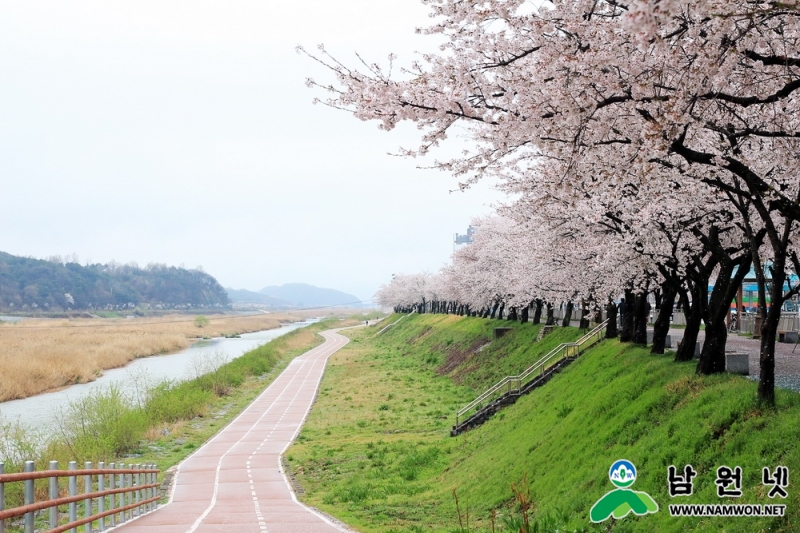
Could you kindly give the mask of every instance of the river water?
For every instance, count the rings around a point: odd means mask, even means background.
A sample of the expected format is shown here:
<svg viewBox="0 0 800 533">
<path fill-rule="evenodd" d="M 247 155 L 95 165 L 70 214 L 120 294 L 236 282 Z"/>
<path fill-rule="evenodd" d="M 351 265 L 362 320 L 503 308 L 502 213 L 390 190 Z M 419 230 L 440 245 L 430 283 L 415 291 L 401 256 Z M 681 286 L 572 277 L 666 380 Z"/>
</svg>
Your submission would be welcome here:
<svg viewBox="0 0 800 533">
<path fill-rule="evenodd" d="M 0 418 L 6 422 L 19 421 L 23 426 L 40 430 L 49 435 L 57 416 L 68 405 L 94 391 L 113 385 L 130 394 L 136 394 L 137 385 L 148 381 L 152 383 L 165 379 L 174 380 L 183 380 L 194 377 L 201 368 L 221 359 L 231 360 L 293 330 L 306 326 L 317 320 L 313 319 L 285 325 L 278 328 L 251 333 L 243 334 L 238 338 L 217 338 L 199 341 L 183 351 L 171 354 L 136 359 L 124 367 L 104 371 L 102 376 L 90 383 L 73 385 L 57 391 L 37 395 L 23 399 L 4 402 L 0 403 Z"/>
</svg>

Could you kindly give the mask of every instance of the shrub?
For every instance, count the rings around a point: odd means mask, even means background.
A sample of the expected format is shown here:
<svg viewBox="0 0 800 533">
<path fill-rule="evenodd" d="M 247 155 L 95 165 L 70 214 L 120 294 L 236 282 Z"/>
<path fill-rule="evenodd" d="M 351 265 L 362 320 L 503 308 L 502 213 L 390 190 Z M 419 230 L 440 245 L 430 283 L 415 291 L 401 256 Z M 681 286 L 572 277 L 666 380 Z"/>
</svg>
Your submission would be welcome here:
<svg viewBox="0 0 800 533">
<path fill-rule="evenodd" d="M 226 354 L 219 352 L 214 353 L 206 353 L 196 356 L 192 361 L 192 373 L 194 377 L 193 382 L 197 383 L 202 390 L 211 392 L 217 396 L 223 396 L 228 394 L 231 388 L 240 385 L 244 378 L 241 372 L 236 370 Z"/>
<path fill-rule="evenodd" d="M 171 381 L 163 381 L 150 389 L 145 409 L 151 423 L 155 424 L 163 422 L 170 423 L 185 419 L 191 419 L 204 413 L 206 406 L 212 398 L 211 391 L 203 390 L 196 382 L 184 382 L 178 383 Z"/>
<path fill-rule="evenodd" d="M 113 384 L 106 388 L 92 392 L 85 397 L 71 402 L 59 418 L 58 429 L 63 444 L 69 449 L 76 460 L 106 460 L 135 450 L 139 441 L 147 428 L 147 418 L 142 410 L 136 406 L 132 398 Z"/>
</svg>

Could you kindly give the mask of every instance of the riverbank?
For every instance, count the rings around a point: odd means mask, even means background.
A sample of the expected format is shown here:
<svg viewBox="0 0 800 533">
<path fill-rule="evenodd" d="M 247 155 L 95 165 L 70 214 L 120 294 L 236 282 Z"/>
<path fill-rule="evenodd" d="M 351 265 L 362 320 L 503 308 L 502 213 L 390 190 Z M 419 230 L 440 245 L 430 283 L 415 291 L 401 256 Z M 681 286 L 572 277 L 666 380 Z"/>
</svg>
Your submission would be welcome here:
<svg viewBox="0 0 800 533">
<path fill-rule="evenodd" d="M 84 402 L 70 406 L 59 430 L 59 437 L 47 443 L 37 443 L 34 435 L 21 431 L 16 424 L 0 424 L 0 433 L 12 438 L 6 443 L 0 442 L 0 462 L 6 462 L 6 472 L 20 471 L 23 460 L 35 460 L 38 469 L 45 468 L 49 460 L 56 460 L 65 465 L 70 460 L 156 464 L 164 472 L 181 461 L 233 419 L 278 375 L 293 358 L 320 344 L 323 340 L 316 332 L 334 327 L 359 324 L 363 317 L 343 321 L 337 318 L 327 319 L 288 333 L 198 378 L 180 383 L 163 383 L 150 390 L 140 399 L 121 395 L 111 388 L 91 396 Z M 11 505 L 21 494 L 7 494 L 6 505 Z"/>
<path fill-rule="evenodd" d="M 494 416 L 487 424 L 456 437 L 448 436 L 456 410 L 502 376 L 519 372 L 542 353 L 551 335 L 579 337 L 577 328 L 560 328 L 537 344 L 538 325 L 442 315 L 411 315 L 378 337 L 376 328 L 346 332 L 353 341 L 331 360 L 318 399 L 296 443 L 286 452 L 286 459 L 304 492 L 302 499 L 364 532 L 518 531 L 524 515 L 538 531 L 739 531 L 800 531 L 800 492 L 790 483 L 787 498 L 770 498 L 762 479 L 762 468 L 788 467 L 790 473 L 800 471 L 800 425 L 800 394 L 776 390 L 778 408 L 762 409 L 754 400 L 756 383 L 732 375 L 696 376 L 693 363 L 674 363 L 671 356 L 651 356 L 648 349 L 608 340 L 589 350 L 545 385 Z M 614 487 L 608 480 L 609 466 L 618 459 L 629 459 L 639 471 L 634 490 L 646 492 L 659 504 L 658 513 L 591 524 L 589 508 Z M 729 504 L 786 505 L 785 517 L 671 517 L 669 504 Z M 681 472 L 688 463 L 697 471 L 692 496 L 672 497 L 668 494 L 667 469 L 672 464 Z M 742 497 L 718 497 L 715 479 L 720 466 L 742 468 Z M 508 327 L 514 330 L 499 339 L 493 339 L 492 327 Z M 530 508 L 523 514 L 520 503 L 529 498 Z"/>
<path fill-rule="evenodd" d="M 297 313 L 211 316 L 203 327 L 198 327 L 195 315 L 172 315 L 158 318 L 41 320 L 29 319 L 17 322 L 0 324 L 0 345 L 4 346 L 0 354 L 0 402 L 28 397 L 74 384 L 93 381 L 105 370 L 122 367 L 137 358 L 173 353 L 182 350 L 202 338 L 227 336 L 275 328 L 284 323 L 303 320 L 309 314 Z"/>
</svg>

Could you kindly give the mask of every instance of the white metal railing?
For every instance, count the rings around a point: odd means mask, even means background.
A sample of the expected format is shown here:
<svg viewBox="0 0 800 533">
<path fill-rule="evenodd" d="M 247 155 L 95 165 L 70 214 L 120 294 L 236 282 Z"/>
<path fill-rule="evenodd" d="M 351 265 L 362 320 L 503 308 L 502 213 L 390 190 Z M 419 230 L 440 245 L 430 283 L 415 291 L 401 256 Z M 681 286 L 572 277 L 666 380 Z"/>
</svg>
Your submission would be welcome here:
<svg viewBox="0 0 800 533">
<path fill-rule="evenodd" d="M 578 355 L 584 350 L 602 339 L 608 321 L 605 320 L 585 335 L 575 342 L 561 344 L 516 376 L 507 376 L 488 389 L 474 400 L 458 411 L 456 417 L 456 426 L 458 426 L 462 417 L 473 410 L 477 411 L 504 395 L 512 393 L 519 393 L 524 385 L 536 374 L 542 375 L 548 367 L 564 358 Z"/>
<path fill-rule="evenodd" d="M 794 313 L 784 312 L 779 319 L 778 331 L 800 331 L 800 316 Z M 738 326 L 741 333 L 755 333 L 755 314 L 751 313 L 741 315 Z"/>
<path fill-rule="evenodd" d="M 387 325 L 377 332 L 375 335 L 376 336 L 380 335 L 390 328 L 395 325 L 408 315 L 404 314 L 403 314 L 399 319 L 394 322 Z M 412 310 L 412 313 L 408 313 L 413 315 L 413 311 Z"/>
<path fill-rule="evenodd" d="M 158 468 L 154 465 L 130 465 L 110 463 L 108 467 L 101 461 L 94 470 L 91 462 L 85 463 L 85 469 L 77 469 L 76 461 L 71 461 L 67 470 L 59 470 L 57 461 L 51 461 L 48 470 L 36 471 L 33 461 L 26 461 L 24 472 L 8 474 L 4 470 L 4 463 L 0 462 L 0 533 L 4 533 L 7 520 L 23 517 L 21 525 L 25 533 L 35 533 L 34 518 L 37 513 L 49 509 L 49 516 L 44 520 L 47 533 L 75 532 L 80 525 L 86 533 L 99 532 L 156 509 L 159 498 Z M 21 504 L 6 510 L 5 487 L 12 483 L 23 483 L 24 500 Z M 34 482 L 40 479 L 48 479 L 47 498 L 36 502 Z M 59 507 L 68 509 L 67 523 L 61 523 Z M 79 478 L 83 478 L 83 493 L 78 488 Z M 59 485 L 59 478 L 66 478 L 66 483 Z M 83 518 L 79 518 L 79 505 L 82 509 Z"/>
</svg>

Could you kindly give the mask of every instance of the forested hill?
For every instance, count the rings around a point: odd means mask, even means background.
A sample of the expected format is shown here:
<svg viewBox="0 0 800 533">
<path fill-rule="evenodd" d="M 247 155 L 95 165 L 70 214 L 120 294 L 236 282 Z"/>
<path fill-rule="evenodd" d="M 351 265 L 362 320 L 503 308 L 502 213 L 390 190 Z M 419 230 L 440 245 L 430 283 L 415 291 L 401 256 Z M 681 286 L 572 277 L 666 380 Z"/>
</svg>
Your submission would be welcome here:
<svg viewBox="0 0 800 533">
<path fill-rule="evenodd" d="M 289 309 L 340 306 L 352 306 L 360 303 L 357 296 L 332 289 L 323 288 L 303 283 L 289 283 L 281 286 L 268 286 L 257 292 L 230 288 L 226 289 L 230 300 L 235 304 L 255 304 L 278 309 Z"/>
<path fill-rule="evenodd" d="M 258 291 L 262 294 L 288 301 L 297 307 L 319 307 L 343 305 L 352 305 L 358 303 L 360 299 L 356 296 L 333 289 L 323 288 L 303 283 L 289 283 L 279 286 L 269 286 Z"/>
<path fill-rule="evenodd" d="M 226 307 L 229 303 L 227 293 L 214 277 L 200 270 L 191 270 L 154 263 L 142 269 L 134 264 L 124 265 L 114 263 L 85 265 L 57 260 L 42 260 L 14 256 L 0 251 L 0 310 L 5 311 L 116 310 L 137 308 L 154 309 L 173 309 Z"/>
</svg>

